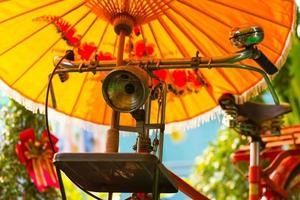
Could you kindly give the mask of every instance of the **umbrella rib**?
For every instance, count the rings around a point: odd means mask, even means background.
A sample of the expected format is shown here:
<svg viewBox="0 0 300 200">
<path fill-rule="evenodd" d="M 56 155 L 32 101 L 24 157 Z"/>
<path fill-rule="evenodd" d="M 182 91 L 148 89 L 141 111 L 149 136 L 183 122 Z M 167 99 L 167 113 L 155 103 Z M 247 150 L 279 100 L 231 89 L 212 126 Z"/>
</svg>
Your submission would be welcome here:
<svg viewBox="0 0 300 200">
<path fill-rule="evenodd" d="M 145 44 L 145 37 L 144 32 L 142 24 L 140 27 L 142 38 L 142 39 L 144 42 Z"/>
<path fill-rule="evenodd" d="M 225 3 L 213 0 L 209 0 L 212 2 L 216 4 L 221 5 L 228 8 L 239 11 L 240 12 L 245 13 L 249 15 L 251 15 L 264 20 L 267 21 L 271 22 L 285 28 L 289 29 L 289 26 L 284 24 L 281 24 L 274 20 L 270 19 L 267 18 L 256 14 L 248 11 L 244 9 L 239 8 L 226 4 Z"/>
<path fill-rule="evenodd" d="M 203 31 L 201 29 L 199 30 L 199 29 L 198 25 L 197 25 L 193 23 L 189 20 L 179 12 L 176 12 L 173 6 L 170 6 L 170 8 L 174 10 L 175 12 L 179 14 L 180 13 L 181 17 L 182 17 L 190 23 L 196 27 L 196 28 L 204 34 L 215 43 L 222 49 L 227 53 L 228 53 L 230 52 L 226 50 L 226 49 L 219 45 L 220 44 L 213 39 L 207 34 Z M 179 23 L 174 19 L 171 19 L 167 13 L 165 13 L 167 17 L 173 21 L 173 22 L 182 32 L 182 30 L 186 31 L 180 26 L 179 27 Z M 257 74 L 251 71 L 249 72 L 256 77 L 257 77 Z M 197 44 L 193 39 L 192 42 L 195 44 Z M 232 83 L 231 85 L 235 88 L 235 85 L 234 87 Z M 187 34 L 184 35 L 188 36 Z M 190 37 L 188 38 L 191 40 Z M 198 46 L 197 47 L 198 49 Z"/>
<path fill-rule="evenodd" d="M 95 23 L 97 20 L 98 19 L 97 16 L 96 16 L 92 23 L 91 23 L 82 35 L 81 39 L 81 41 L 84 37 Z"/>
<path fill-rule="evenodd" d="M 48 3 L 34 8 L 30 10 L 28 10 L 24 12 L 18 14 L 10 17 L 1 21 L 0 20 L 0 24 L 11 20 L 27 14 L 35 11 L 48 6 L 58 3 L 64 0 L 55 0 L 57 1 L 53 1 Z"/>
<path fill-rule="evenodd" d="M 187 116 L 188 119 L 190 116 L 188 112 L 187 108 L 182 98 L 180 97 L 178 97 L 184 111 L 186 116 Z"/>
<path fill-rule="evenodd" d="M 276 54 L 280 54 L 280 53 L 276 51 L 276 50 L 271 47 L 268 46 L 263 43 L 262 43 L 259 45 L 263 46 Z"/>
<path fill-rule="evenodd" d="M 109 24 L 107 21 L 105 28 L 104 31 L 103 31 L 97 46 L 97 51 L 98 53 L 101 44 L 103 40 L 104 36 L 107 31 Z"/>
<path fill-rule="evenodd" d="M 212 41 L 224 51 L 224 52 L 229 53 L 229 52 L 225 47 L 220 45 L 219 42 L 218 42 L 212 37 L 203 30 L 205 29 L 203 29 L 198 25 L 192 21 L 185 15 L 184 15 L 172 6 L 169 7 L 174 10 L 176 14 L 177 13 L 179 15 L 188 22 L 195 27 L 208 38 Z"/>
<path fill-rule="evenodd" d="M 152 34 L 156 44 L 159 50 L 161 57 L 164 58 L 162 51 L 158 42 L 157 37 L 154 31 L 153 32 L 153 28 L 151 24 L 152 23 L 148 23 L 148 25 Z"/>
<path fill-rule="evenodd" d="M 37 101 L 40 96 L 41 96 L 43 92 L 45 92 L 48 85 L 48 81 L 42 88 L 42 90 L 40 90 L 40 91 L 36 97 L 35 96 L 34 101 Z"/>
<path fill-rule="evenodd" d="M 13 86 L 17 81 L 18 83 L 19 79 L 27 73 L 41 58 L 45 56 L 48 51 L 62 39 L 62 37 L 61 37 L 56 41 L 44 52 L 42 53 L 44 54 L 40 54 L 42 55 L 38 57 L 37 60 L 35 60 L 21 75 L 10 85 Z M 91 11 L 89 11 L 81 17 L 72 27 L 76 26 L 79 22 L 85 18 Z"/>
<path fill-rule="evenodd" d="M 194 5 L 182 0 L 176 0 L 179 2 L 199 12 L 200 13 L 201 13 L 213 19 L 221 24 L 225 25 L 227 27 L 232 28 L 230 24 L 228 24 L 224 21 L 220 20 L 221 19 L 214 17 L 216 16 L 211 15 L 203 10 L 202 10 L 195 6 Z"/>
<path fill-rule="evenodd" d="M 165 16 L 171 20 L 178 28 L 191 42 L 195 45 L 200 52 L 201 53 L 205 56 L 208 56 L 206 52 L 204 51 L 203 50 L 195 40 L 194 38 L 190 36 L 190 35 L 182 26 L 173 16 L 171 16 L 167 13 L 165 13 Z"/>
<path fill-rule="evenodd" d="M 143 18 L 146 18 L 147 16 L 149 16 L 149 12 L 151 12 L 151 8 L 149 6 L 147 6 L 147 3 L 149 4 L 151 4 L 151 3 L 148 3 L 148 1 L 143 1 L 143 2 L 147 2 L 143 4 L 143 6 L 140 7 L 141 10 L 139 10 L 139 13 L 138 12 L 136 12 L 138 15 L 142 16 Z M 145 23 L 145 22 L 144 23 Z"/>
<path fill-rule="evenodd" d="M 149 11 L 148 15 L 144 15 L 144 18 L 148 18 L 147 19 L 144 23 L 152 21 L 152 20 L 157 18 L 157 16 L 159 16 L 161 12 L 164 13 L 165 13 L 165 12 L 169 7 L 170 9 L 169 5 L 172 0 L 167 1 L 169 2 L 164 2 L 166 1 L 164 0 L 160 3 L 163 3 L 163 5 L 159 4 L 156 2 L 155 3 L 157 7 L 155 8 L 153 8 L 153 6 L 149 6 L 151 7 Z M 150 5 L 152 5 L 150 4 L 152 3 L 147 0 L 147 3 L 148 1 Z"/>
<path fill-rule="evenodd" d="M 213 97 L 213 93 L 207 88 L 210 87 L 212 88 L 212 86 L 207 86 L 205 85 L 203 86 L 205 90 L 211 98 L 217 105 L 218 103 L 214 96 Z M 206 81 L 207 79 L 203 74 L 203 72 L 202 74 L 199 68 L 198 73 L 200 73 L 201 77 L 203 77 Z"/>
<path fill-rule="evenodd" d="M 72 109 L 70 113 L 70 115 L 73 115 L 73 113 L 75 110 L 75 108 L 78 103 L 79 98 L 82 93 L 84 87 L 84 83 L 86 82 L 87 77 L 89 74 L 90 73 L 86 73 L 84 78 L 80 87 L 80 89 L 75 100 L 75 104 L 74 102 Z"/>
<path fill-rule="evenodd" d="M 105 1 L 99 1 L 99 0 L 98 1 L 98 3 L 104 8 L 108 9 L 108 10 L 112 16 L 115 15 L 115 11 L 114 13 L 115 10 L 110 6 L 113 6 L 109 3 Z M 105 4 L 103 6 L 102 2 Z M 116 10 L 116 7 L 115 8 Z"/>
<path fill-rule="evenodd" d="M 0 53 L 0 57 L 1 56 L 8 52 L 17 46 L 24 42 L 28 39 L 30 38 L 45 28 L 51 24 L 53 23 L 50 22 L 40 28 L 31 33 L 27 36 L 14 44 L 2 52 Z M 80 3 L 82 4 L 79 4 L 66 12 L 59 17 L 62 17 L 72 12 L 77 9 L 83 5 L 84 5 L 84 3 Z"/>
<path fill-rule="evenodd" d="M 0 53 L 0 57 L 1 56 L 5 54 L 11 50 L 25 41 L 30 38 L 34 35 L 38 33 L 38 32 L 42 30 L 51 24 L 51 22 L 48 23 L 40 28 L 36 30 L 27 36 L 11 46 Z"/>
<path fill-rule="evenodd" d="M 163 28 L 168 34 L 179 50 L 181 52 L 182 56 L 187 57 L 189 57 L 189 55 L 187 51 L 181 43 L 177 41 L 177 38 L 176 40 L 175 36 L 163 20 L 162 18 L 158 17 L 158 20 L 160 24 Z M 153 7 L 152 5 L 151 7 L 151 3 L 149 3 L 150 7 L 154 8 Z M 157 5 L 156 1 L 155 3 L 158 7 L 161 5 Z M 153 30 L 151 28 L 151 30 L 153 34 Z M 157 40 L 155 40 L 156 42 L 157 44 Z M 163 12 L 165 12 L 164 10 Z M 147 1 L 148 3 L 148 0 Z"/>
<path fill-rule="evenodd" d="M 173 33 L 170 29 L 166 24 L 163 19 L 159 17 L 158 20 L 164 29 L 168 34 L 171 38 L 177 47 L 180 51 L 183 56 L 185 57 L 189 57 L 189 55 L 187 51 L 183 45 L 183 44 L 179 42 Z"/>
<path fill-rule="evenodd" d="M 51 48 L 57 44 L 62 38 L 61 37 L 59 38 L 48 48 L 30 65 L 26 70 L 22 73 L 21 74 L 16 80 L 15 78 L 15 81 L 9 85 L 11 87 L 19 81 L 34 65 L 35 67 L 35 64 L 43 58 Z"/>
<path fill-rule="evenodd" d="M 84 18 L 88 16 L 89 13 L 90 15 L 91 11 L 90 9 L 89 11 L 88 11 L 74 23 L 71 27 L 72 28 L 73 28 L 81 22 Z M 81 42 L 82 37 L 80 40 Z"/>
<path fill-rule="evenodd" d="M 105 116 L 108 106 L 105 102 L 104 110 L 103 114 L 104 112 L 104 115 L 102 121 L 101 125 L 102 124 L 106 123 L 105 122 Z"/>
<path fill-rule="evenodd" d="M 143 1 L 142 0 L 143 4 L 141 4 L 140 9 L 138 14 L 143 16 L 144 17 L 146 16 L 144 14 L 148 11 L 146 10 L 150 10 L 149 9 L 148 5 L 147 7 L 148 1 Z"/>
<path fill-rule="evenodd" d="M 227 82 L 228 82 L 235 91 L 237 94 L 239 91 L 237 88 L 229 78 L 226 74 L 223 69 L 219 68 L 216 68 L 216 71 L 221 74 L 221 75 L 226 81 Z"/>
<path fill-rule="evenodd" d="M 170 8 L 177 12 L 175 13 L 177 13 L 183 17 L 186 20 L 209 38 L 212 40 L 227 53 L 230 51 L 228 51 L 212 38 L 196 24 L 193 22 L 187 17 L 177 10 L 172 6 L 170 6 Z M 201 10 L 198 8 L 186 2 L 181 1 L 183 0 L 177 0 L 180 2 L 198 11 L 203 13 L 219 22 L 229 27 L 231 26 L 222 21 L 216 18 L 215 18 L 207 13 L 204 13 L 203 10 Z M 262 43 L 261 45 L 264 46 L 269 49 L 275 53 L 280 54 L 277 52 L 273 49 L 267 46 Z M 252 74 L 253 74 L 253 72 L 251 72 Z M 254 74 L 256 75 L 256 73 L 254 73 Z"/>
<path fill-rule="evenodd" d="M 175 7 L 171 6 L 170 7 L 171 9 L 175 11 L 175 13 L 177 13 L 183 18 L 189 22 L 190 24 L 194 26 L 207 37 L 212 41 L 224 51 L 227 53 L 231 53 L 229 51 L 224 48 L 224 47 L 219 44 L 219 42 L 215 41 L 216 40 L 211 37 L 196 24 L 189 19 L 189 18 L 185 16 L 180 12 L 177 12 L 179 11 L 173 8 Z M 258 75 L 254 72 L 250 71 L 251 75 L 252 73 L 256 78 L 257 76 Z M 172 21 L 177 25 L 179 23 L 175 23 L 175 20 Z M 167 17 L 169 17 L 168 15 Z"/>
<path fill-rule="evenodd" d="M 114 44 L 113 53 L 113 57 L 115 57 L 115 55 L 117 47 L 118 36 L 116 35 Z"/>
</svg>

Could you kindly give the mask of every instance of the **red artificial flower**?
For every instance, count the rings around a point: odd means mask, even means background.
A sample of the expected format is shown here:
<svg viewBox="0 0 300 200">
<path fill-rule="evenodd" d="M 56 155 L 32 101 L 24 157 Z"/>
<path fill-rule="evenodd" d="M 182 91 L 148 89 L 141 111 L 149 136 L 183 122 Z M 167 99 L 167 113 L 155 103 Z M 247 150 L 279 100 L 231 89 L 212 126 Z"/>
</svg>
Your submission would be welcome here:
<svg viewBox="0 0 300 200">
<path fill-rule="evenodd" d="M 59 18 L 56 18 L 54 22 L 57 27 L 57 28 L 60 32 L 65 33 L 70 29 L 71 26 L 72 25 L 67 22 Z"/>
<path fill-rule="evenodd" d="M 149 56 L 153 54 L 154 52 L 154 44 L 150 44 L 146 45 L 146 43 L 142 40 L 140 40 L 135 43 L 135 55 L 139 58 L 141 58 L 145 56 Z"/>
<path fill-rule="evenodd" d="M 102 60 L 113 60 L 113 58 L 112 54 L 108 52 L 104 52 L 104 53 L 101 51 L 100 51 L 97 57 L 97 60 L 101 61 Z"/>
<path fill-rule="evenodd" d="M 145 44 L 143 40 L 140 40 L 136 42 L 135 47 L 135 55 L 139 58 L 141 58 L 145 56 L 146 51 L 145 47 L 146 48 Z"/>
<path fill-rule="evenodd" d="M 146 54 L 148 55 L 152 55 L 154 52 L 154 44 L 150 44 L 146 46 Z"/>
<path fill-rule="evenodd" d="M 153 71 L 153 74 L 162 81 L 165 81 L 167 77 L 167 71 L 165 70 L 157 70 Z M 156 79 L 154 79 L 153 81 L 153 85 L 154 83 L 156 85 L 159 81 Z"/>
<path fill-rule="evenodd" d="M 193 83 L 195 87 L 200 87 L 201 85 L 201 83 L 197 77 L 196 73 L 195 71 L 191 71 L 189 70 L 188 72 L 187 81 Z"/>
<path fill-rule="evenodd" d="M 90 43 L 89 44 L 85 43 L 78 49 L 78 54 L 79 54 L 82 60 L 89 60 L 92 55 L 97 49 L 97 48 L 94 44 Z"/>
<path fill-rule="evenodd" d="M 141 32 L 139 27 L 137 26 L 136 25 L 133 29 L 133 33 L 134 32 L 136 36 L 139 36 Z"/>
<path fill-rule="evenodd" d="M 183 87 L 185 86 L 187 82 L 187 78 L 186 71 L 184 70 L 174 70 L 172 74 L 173 79 L 173 83 L 177 86 L 179 87 Z"/>
<path fill-rule="evenodd" d="M 68 44 L 75 47 L 79 47 L 81 38 L 79 35 L 75 36 L 76 30 L 73 28 L 70 29 L 63 33 L 63 38 L 65 38 Z"/>
</svg>

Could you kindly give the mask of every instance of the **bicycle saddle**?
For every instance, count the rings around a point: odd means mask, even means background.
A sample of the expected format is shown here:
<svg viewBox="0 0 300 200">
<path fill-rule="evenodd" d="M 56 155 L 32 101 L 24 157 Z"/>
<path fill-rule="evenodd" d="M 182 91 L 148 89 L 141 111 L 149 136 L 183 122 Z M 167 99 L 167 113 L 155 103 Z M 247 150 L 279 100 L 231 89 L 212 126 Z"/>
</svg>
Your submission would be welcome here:
<svg viewBox="0 0 300 200">
<path fill-rule="evenodd" d="M 254 122 L 259 124 L 263 122 L 264 121 L 270 120 L 286 113 L 288 113 L 292 111 L 292 110 L 289 104 L 284 104 L 276 105 L 266 104 L 251 102 L 247 102 L 245 103 L 240 105 L 236 105 L 238 109 L 238 115 L 240 115 L 245 117 Z"/>
</svg>

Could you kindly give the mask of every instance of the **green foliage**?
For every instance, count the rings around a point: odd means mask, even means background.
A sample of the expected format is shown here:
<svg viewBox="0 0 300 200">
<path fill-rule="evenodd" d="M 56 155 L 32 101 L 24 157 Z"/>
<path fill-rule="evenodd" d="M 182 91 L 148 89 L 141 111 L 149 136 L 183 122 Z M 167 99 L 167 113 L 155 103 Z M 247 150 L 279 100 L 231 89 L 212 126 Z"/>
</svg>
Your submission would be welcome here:
<svg viewBox="0 0 300 200">
<path fill-rule="evenodd" d="M 246 179 L 237 172 L 231 162 L 231 156 L 234 151 L 239 147 L 241 143 L 241 139 L 237 133 L 229 129 L 219 131 L 217 139 L 213 143 L 209 144 L 209 147 L 205 150 L 203 154 L 197 158 L 197 166 L 193 173 L 191 177 L 193 183 L 197 189 L 205 194 L 212 199 L 232 200 L 243 199 L 247 199 L 248 192 L 247 183 Z"/>
<path fill-rule="evenodd" d="M 204 154 L 199 157 L 197 167 L 192 175 L 192 180 L 198 190 L 204 193 L 213 199 L 222 199 L 226 200 L 243 199 L 247 199 L 248 193 L 247 184 L 248 186 L 247 180 L 236 171 L 230 161 L 230 155 L 237 149 L 241 142 L 238 134 L 231 130 L 227 129 L 227 130 L 220 131 L 216 141 L 210 145 L 205 151 Z M 282 102 L 286 102 L 290 104 L 293 110 L 293 112 L 287 115 L 287 124 L 295 124 L 300 123 L 300 75 L 299 71 L 300 61 L 299 57 L 300 47 L 300 39 L 295 37 L 293 40 L 293 45 L 288 57 L 287 61 L 284 66 L 277 75 L 273 81 L 273 84 Z M 255 99 L 261 101 L 261 95 Z M 241 166 L 245 168 L 247 166 Z"/>
<path fill-rule="evenodd" d="M 7 106 L 2 108 L 1 113 L 1 119 L 5 124 L 4 129 L 0 136 L 2 140 L 0 144 L 0 199 L 7 200 L 21 199 L 36 200 L 50 200 L 59 199 L 59 194 L 58 190 L 52 188 L 42 193 L 37 190 L 27 174 L 25 166 L 20 163 L 18 158 L 15 152 L 15 147 L 19 139 L 19 133 L 24 130 L 28 128 L 34 128 L 36 133 L 41 134 L 44 129 L 44 116 L 40 114 L 34 114 L 23 107 L 19 104 L 11 100 Z"/>
<path fill-rule="evenodd" d="M 300 75 L 299 71 L 300 61 L 299 57 L 300 49 L 300 39 L 295 37 L 293 40 L 293 43 L 292 48 L 289 54 L 287 61 L 284 66 L 278 74 L 273 81 L 274 86 L 282 102 L 286 102 L 290 104 L 293 110 L 293 112 L 287 115 L 287 119 L 288 124 L 295 124 L 300 123 Z"/>
</svg>

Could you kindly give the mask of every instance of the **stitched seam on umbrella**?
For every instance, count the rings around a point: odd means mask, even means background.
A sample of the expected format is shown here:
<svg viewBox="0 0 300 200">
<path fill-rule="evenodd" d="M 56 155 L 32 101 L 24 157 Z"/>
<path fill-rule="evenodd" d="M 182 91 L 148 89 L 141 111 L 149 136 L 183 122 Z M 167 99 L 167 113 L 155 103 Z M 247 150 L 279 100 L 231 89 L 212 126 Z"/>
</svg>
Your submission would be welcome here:
<svg viewBox="0 0 300 200">
<path fill-rule="evenodd" d="M 152 34 L 156 44 L 158 48 L 162 58 L 164 58 L 164 56 L 161 50 L 159 43 L 157 41 L 157 37 L 154 31 L 153 32 L 153 28 L 151 24 L 152 23 L 148 23 L 148 25 Z"/>
<path fill-rule="evenodd" d="M 100 46 L 102 43 L 104 36 L 105 35 L 109 25 L 109 23 L 107 23 L 105 27 L 104 31 L 103 31 L 97 46 L 97 53 L 99 50 Z"/>
<path fill-rule="evenodd" d="M 116 34 L 114 45 L 113 52 L 113 57 L 115 57 L 116 50 L 117 48 L 117 46 L 118 42 L 117 44 L 118 38 Z"/>
<path fill-rule="evenodd" d="M 82 40 L 91 28 L 95 23 L 96 22 L 98 18 L 96 16 L 95 18 L 85 31 L 82 35 L 81 40 Z"/>
<path fill-rule="evenodd" d="M 169 15 L 168 13 L 165 13 L 165 15 L 168 19 L 169 17 L 169 20 L 173 21 L 173 22 L 184 35 L 195 45 L 202 55 L 203 54 L 204 56 L 208 56 L 206 52 L 204 51 L 203 50 L 195 40 L 194 38 L 190 36 L 187 32 L 174 17 Z"/>
<path fill-rule="evenodd" d="M 216 4 L 222 5 L 222 6 L 236 10 L 238 10 L 240 12 L 245 13 L 249 15 L 251 15 L 257 17 L 266 21 L 268 21 L 278 25 L 279 26 L 289 29 L 289 27 L 283 24 L 278 23 L 278 22 L 271 19 L 266 18 L 262 16 L 260 16 L 254 13 L 252 13 L 246 10 L 240 9 L 242 8 L 237 8 L 233 6 L 226 4 L 222 2 L 220 2 L 213 0 L 209 0 L 212 2 Z"/>
<path fill-rule="evenodd" d="M 222 24 L 228 27 L 229 28 L 231 28 L 231 25 L 227 24 L 226 22 L 219 19 L 211 15 L 203 10 L 202 10 L 187 2 L 185 2 L 181 0 L 176 0 L 179 2 L 199 12 L 213 19 L 221 24 Z"/>
<path fill-rule="evenodd" d="M 239 90 L 237 88 L 229 78 L 223 70 L 223 69 L 220 68 L 216 68 L 216 71 L 221 74 L 221 76 L 232 86 L 230 87 L 234 87 L 233 88 L 237 94 L 238 92 L 239 94 Z"/>
<path fill-rule="evenodd" d="M 178 40 L 176 40 L 175 36 L 172 32 L 168 26 L 167 28 L 167 26 L 163 20 L 164 19 L 158 18 L 158 20 L 164 29 L 168 34 L 176 45 L 177 47 L 180 51 L 183 57 L 189 57 L 189 55 L 187 51 L 182 44 L 183 43 L 178 42 Z"/>
<path fill-rule="evenodd" d="M 194 9 L 202 13 L 203 13 L 209 17 L 217 21 L 222 24 L 226 25 L 227 27 L 231 28 L 231 26 L 225 23 L 225 22 L 218 19 L 210 15 L 208 14 L 210 13 L 204 12 L 202 11 L 204 10 L 201 10 L 192 5 L 191 5 L 186 2 L 184 2 L 180 0 L 177 0 L 181 3 L 184 4 L 189 7 Z M 270 47 L 265 45 L 262 43 L 261 45 L 277 54 L 280 54 L 277 51 Z M 199 30 L 197 25 L 194 24 L 196 23 L 191 23 L 191 22 L 188 18 L 184 18 L 189 22 L 190 22 L 190 24 L 194 25 Z M 180 13 L 176 12 L 183 17 L 185 17 L 181 14 L 183 13 Z M 169 6 L 174 10 L 175 10 L 173 6 Z M 225 52 L 228 52 L 226 49 Z M 203 32 L 202 30 L 199 31 Z M 205 35 L 209 36 L 206 34 L 205 34 Z M 220 44 L 219 46 L 221 47 Z"/>
<path fill-rule="evenodd" d="M 77 96 L 75 100 L 75 104 L 74 102 L 72 109 L 70 113 L 70 115 L 73 115 L 74 110 L 75 112 L 75 107 L 77 106 L 78 102 L 79 99 L 83 90 L 85 83 L 87 79 L 88 73 L 86 73 L 84 78 L 81 84 L 81 86 Z"/>
<path fill-rule="evenodd" d="M 36 63 L 42 59 L 42 57 L 44 57 L 50 49 L 58 43 L 62 38 L 61 36 L 57 41 L 56 41 L 40 56 L 21 74 L 10 86 L 12 86 L 20 80 L 20 78 L 24 76 L 28 71 L 34 67 Z M 89 11 L 79 19 L 72 27 L 73 27 L 86 17 L 91 11 Z"/>
<path fill-rule="evenodd" d="M 229 51 L 224 47 L 219 44 L 219 42 L 218 42 L 208 34 L 203 30 L 205 29 L 201 29 L 197 24 L 192 21 L 187 17 L 186 17 L 180 12 L 172 6 L 171 5 L 171 9 L 172 9 L 185 20 L 193 26 L 202 33 L 209 39 L 222 49 L 225 53 L 229 53 Z"/>
<path fill-rule="evenodd" d="M 17 79 L 8 86 L 12 86 L 11 87 L 14 85 L 24 76 L 25 76 L 26 72 L 27 74 L 29 70 L 30 71 L 36 64 L 37 63 L 46 55 L 49 50 L 53 48 L 53 46 L 54 46 L 63 38 L 58 38 L 50 47 L 45 50 L 47 51 L 45 51 L 30 65 L 29 66 L 26 70 L 22 73 L 21 74 Z"/>
</svg>

